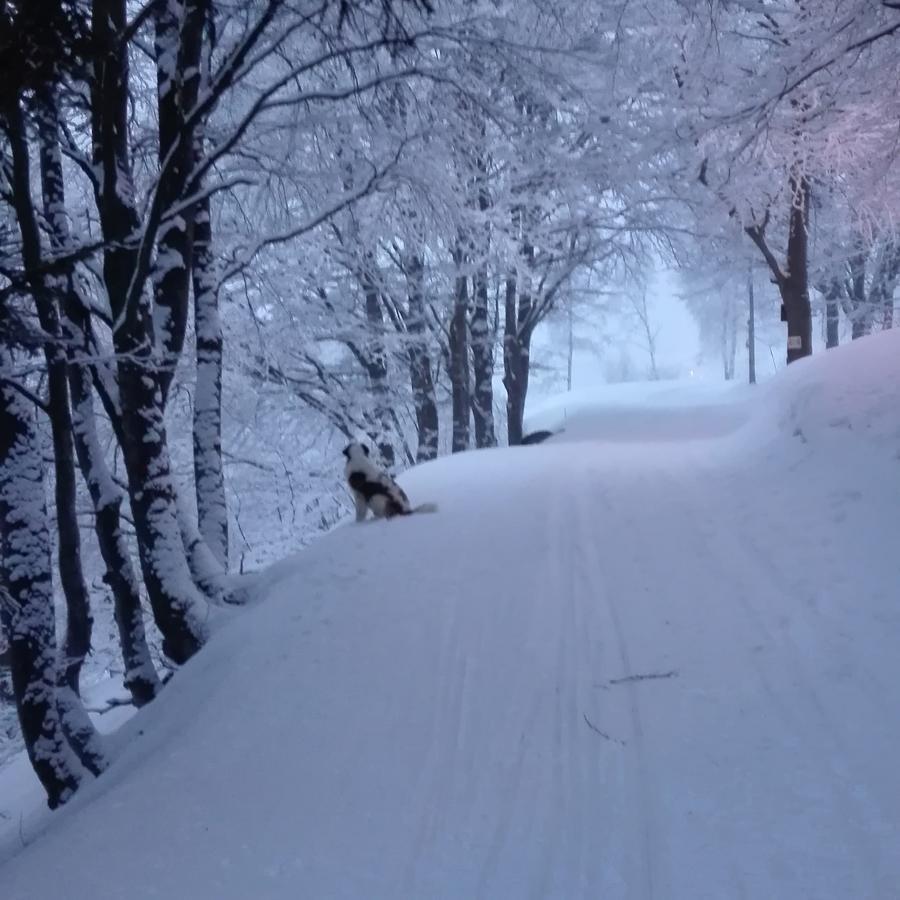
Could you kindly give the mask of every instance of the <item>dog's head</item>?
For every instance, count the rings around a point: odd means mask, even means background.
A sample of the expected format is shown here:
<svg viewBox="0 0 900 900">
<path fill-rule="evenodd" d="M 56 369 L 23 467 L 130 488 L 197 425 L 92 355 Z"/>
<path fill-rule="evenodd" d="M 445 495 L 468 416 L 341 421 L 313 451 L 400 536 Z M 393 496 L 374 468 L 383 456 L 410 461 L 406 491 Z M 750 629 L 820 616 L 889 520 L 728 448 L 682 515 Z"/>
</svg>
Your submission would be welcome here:
<svg viewBox="0 0 900 900">
<path fill-rule="evenodd" d="M 347 445 L 342 452 L 348 461 L 369 457 L 370 452 L 368 446 L 363 443 L 354 441 Z"/>
</svg>

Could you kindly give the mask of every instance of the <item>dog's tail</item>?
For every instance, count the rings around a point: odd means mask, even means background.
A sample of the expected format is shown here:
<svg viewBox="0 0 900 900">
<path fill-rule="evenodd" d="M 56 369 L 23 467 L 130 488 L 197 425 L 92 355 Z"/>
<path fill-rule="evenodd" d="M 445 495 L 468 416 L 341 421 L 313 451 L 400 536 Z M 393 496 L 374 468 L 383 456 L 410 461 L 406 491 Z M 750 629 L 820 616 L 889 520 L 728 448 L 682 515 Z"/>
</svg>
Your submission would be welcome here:
<svg viewBox="0 0 900 900">
<path fill-rule="evenodd" d="M 410 511 L 414 514 L 423 513 L 435 513 L 438 511 L 438 507 L 436 503 L 430 502 L 432 503 L 424 503 L 417 506 Z"/>
</svg>

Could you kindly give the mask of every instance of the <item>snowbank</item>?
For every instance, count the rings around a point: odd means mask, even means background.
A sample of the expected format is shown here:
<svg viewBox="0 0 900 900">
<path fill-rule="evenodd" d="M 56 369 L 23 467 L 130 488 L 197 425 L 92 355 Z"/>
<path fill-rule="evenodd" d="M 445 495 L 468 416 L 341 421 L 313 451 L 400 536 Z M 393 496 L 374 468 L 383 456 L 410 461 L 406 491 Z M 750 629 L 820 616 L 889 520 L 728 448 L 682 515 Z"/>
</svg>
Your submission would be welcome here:
<svg viewBox="0 0 900 900">
<path fill-rule="evenodd" d="M 831 432 L 848 432 L 874 445 L 900 449 L 900 329 L 872 335 L 854 343 L 837 348 L 794 364 L 766 388 L 777 402 L 780 429 L 810 441 L 821 438 Z"/>
</svg>

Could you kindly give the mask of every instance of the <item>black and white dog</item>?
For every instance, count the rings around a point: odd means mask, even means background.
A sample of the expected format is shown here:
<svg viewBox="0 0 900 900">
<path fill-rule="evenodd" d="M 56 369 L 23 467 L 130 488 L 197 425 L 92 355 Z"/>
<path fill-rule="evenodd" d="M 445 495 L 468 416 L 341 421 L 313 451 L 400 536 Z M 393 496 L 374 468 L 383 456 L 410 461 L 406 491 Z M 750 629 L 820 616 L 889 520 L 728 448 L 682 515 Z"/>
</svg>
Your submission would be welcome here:
<svg viewBox="0 0 900 900">
<path fill-rule="evenodd" d="M 435 512 L 437 508 L 435 504 L 423 504 L 413 509 L 405 492 L 388 473 L 380 469 L 371 461 L 368 448 L 364 443 L 352 442 L 342 452 L 346 458 L 345 475 L 355 501 L 357 522 L 364 521 L 370 509 L 375 518 L 390 518 L 425 512 Z"/>
</svg>

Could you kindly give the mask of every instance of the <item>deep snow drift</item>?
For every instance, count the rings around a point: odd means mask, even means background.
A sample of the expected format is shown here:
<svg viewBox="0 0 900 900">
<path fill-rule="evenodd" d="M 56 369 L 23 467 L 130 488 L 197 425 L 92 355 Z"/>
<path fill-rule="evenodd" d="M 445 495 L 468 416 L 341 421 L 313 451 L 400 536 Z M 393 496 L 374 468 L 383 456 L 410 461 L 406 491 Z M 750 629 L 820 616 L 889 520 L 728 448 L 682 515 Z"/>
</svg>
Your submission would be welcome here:
<svg viewBox="0 0 900 900">
<path fill-rule="evenodd" d="M 223 627 L 206 650 L 114 738 L 121 750 L 111 771 L 57 815 L 34 810 L 21 821 L 27 848 L 17 851 L 19 822 L 10 823 L 0 882 L 3 900 L 175 897 L 208 900 L 256 898 L 752 898 L 885 900 L 900 885 L 900 715 L 900 516 L 900 336 L 879 335 L 797 365 L 767 386 L 696 397 L 669 387 L 650 400 L 564 408 L 565 433 L 538 446 L 466 454 L 419 467 L 401 479 L 413 502 L 438 501 L 440 514 L 384 523 L 344 526 L 259 578 L 260 604 Z M 558 421 L 564 402 L 533 417 L 532 428 Z"/>
</svg>

